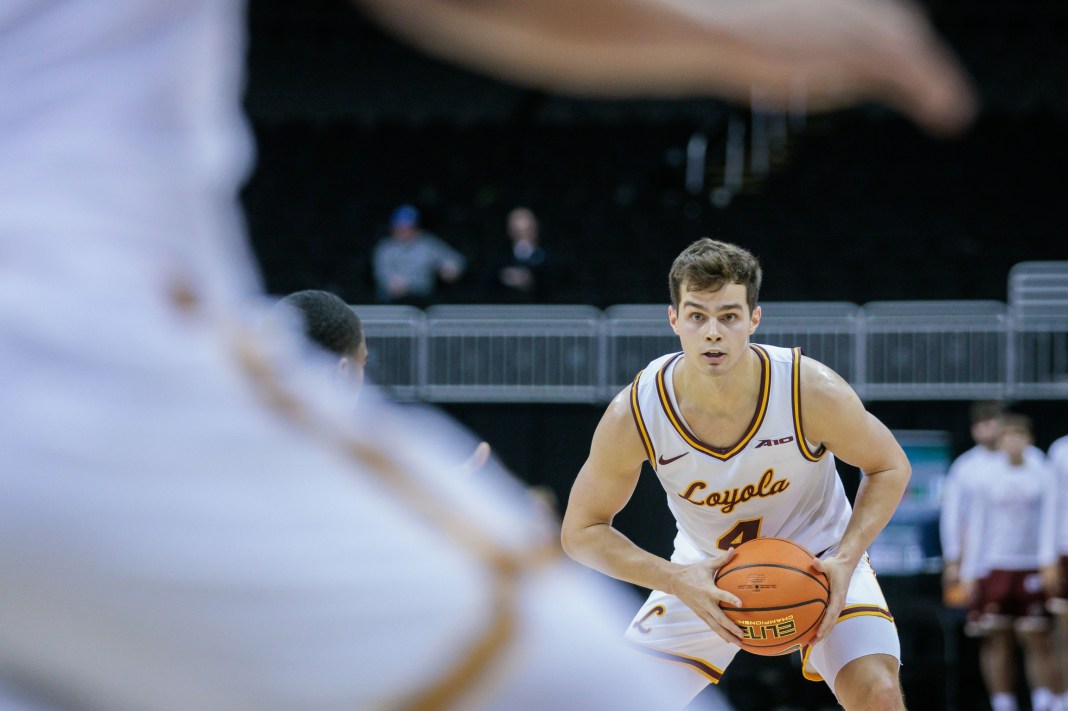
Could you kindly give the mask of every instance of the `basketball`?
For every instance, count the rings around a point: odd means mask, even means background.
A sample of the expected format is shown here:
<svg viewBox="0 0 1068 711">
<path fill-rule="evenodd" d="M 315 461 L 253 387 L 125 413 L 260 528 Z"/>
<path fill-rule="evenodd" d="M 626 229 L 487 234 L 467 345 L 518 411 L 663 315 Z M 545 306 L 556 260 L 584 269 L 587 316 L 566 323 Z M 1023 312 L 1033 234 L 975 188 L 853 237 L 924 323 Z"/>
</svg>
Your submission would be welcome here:
<svg viewBox="0 0 1068 711">
<path fill-rule="evenodd" d="M 734 557 L 716 573 L 716 586 L 738 597 L 742 603 L 741 608 L 724 603 L 720 607 L 726 615 L 743 629 L 742 648 L 755 654 L 767 656 L 787 654 L 800 649 L 813 639 L 828 604 L 829 588 L 826 576 L 814 567 L 814 557 L 805 547 L 784 538 L 762 537 L 742 543 L 736 548 Z"/>
</svg>

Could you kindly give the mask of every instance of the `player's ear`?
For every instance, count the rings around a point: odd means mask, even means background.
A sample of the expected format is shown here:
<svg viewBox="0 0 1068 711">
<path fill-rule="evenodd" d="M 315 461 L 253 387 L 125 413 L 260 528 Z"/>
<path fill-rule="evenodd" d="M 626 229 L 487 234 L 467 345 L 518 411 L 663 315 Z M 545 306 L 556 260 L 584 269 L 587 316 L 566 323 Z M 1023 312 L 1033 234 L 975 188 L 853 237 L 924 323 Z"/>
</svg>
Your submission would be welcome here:
<svg viewBox="0 0 1068 711">
<path fill-rule="evenodd" d="M 339 360 L 337 366 L 337 374 L 342 377 L 347 377 L 353 369 L 353 364 L 348 356 L 342 356 Z"/>
<path fill-rule="evenodd" d="M 762 316 L 762 308 L 758 305 L 753 310 L 751 314 L 751 322 L 749 330 L 749 334 L 752 335 L 756 331 Z"/>
<path fill-rule="evenodd" d="M 668 313 L 669 323 L 672 329 L 677 335 L 678 333 L 677 329 L 678 311 L 673 305 L 668 305 Z"/>
</svg>

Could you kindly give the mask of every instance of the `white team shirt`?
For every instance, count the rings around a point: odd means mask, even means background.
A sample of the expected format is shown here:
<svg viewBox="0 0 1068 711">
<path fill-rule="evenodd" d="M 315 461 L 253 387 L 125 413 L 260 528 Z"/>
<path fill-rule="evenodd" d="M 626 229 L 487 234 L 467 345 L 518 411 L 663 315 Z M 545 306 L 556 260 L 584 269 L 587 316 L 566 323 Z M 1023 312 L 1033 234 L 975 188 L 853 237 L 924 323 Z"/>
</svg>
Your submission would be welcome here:
<svg viewBox="0 0 1068 711">
<path fill-rule="evenodd" d="M 945 481 L 940 519 L 940 533 L 943 556 L 944 560 L 960 562 L 963 554 L 963 541 L 967 539 L 967 524 L 980 472 L 989 464 L 1005 455 L 999 451 L 989 449 L 977 444 L 957 457 L 951 465 Z"/>
<path fill-rule="evenodd" d="M 1005 454 L 996 448 L 992 450 L 980 445 L 975 445 L 956 458 L 948 470 L 943 490 L 940 519 L 940 535 L 943 560 L 957 563 L 969 554 L 965 547 L 969 537 L 969 524 L 974 512 L 975 498 L 979 495 L 983 479 L 982 475 L 986 468 L 1004 460 Z M 1034 462 L 1044 462 L 1045 456 L 1038 447 L 1030 446 L 1025 451 L 1025 458 Z"/>
<path fill-rule="evenodd" d="M 1048 461 L 1054 472 L 1057 479 L 1058 502 L 1057 511 L 1057 549 L 1060 555 L 1068 555 L 1068 436 L 1064 436 L 1053 442 L 1048 451 Z"/>
<path fill-rule="evenodd" d="M 851 514 L 851 507 L 835 467 L 833 455 L 805 440 L 800 419 L 799 350 L 751 344 L 761 363 L 761 385 L 757 409 L 742 439 L 727 449 L 713 447 L 701 441 L 684 422 L 672 384 L 672 371 L 682 357 L 682 353 L 668 354 L 653 361 L 638 375 L 631 388 L 632 411 L 649 458 L 667 495 L 668 505 L 677 522 L 675 561 L 694 560 L 758 536 L 773 536 L 791 539 L 817 554 L 839 543 Z"/>
<path fill-rule="evenodd" d="M 978 471 L 975 495 L 972 499 L 972 521 L 969 525 L 964 558 L 961 563 L 961 578 L 972 581 L 992 570 L 1035 570 L 1055 561 L 1055 522 L 1057 498 L 1054 494 L 1055 476 L 1046 463 L 1026 457 L 1021 465 L 1015 466 L 1003 455 Z"/>
</svg>

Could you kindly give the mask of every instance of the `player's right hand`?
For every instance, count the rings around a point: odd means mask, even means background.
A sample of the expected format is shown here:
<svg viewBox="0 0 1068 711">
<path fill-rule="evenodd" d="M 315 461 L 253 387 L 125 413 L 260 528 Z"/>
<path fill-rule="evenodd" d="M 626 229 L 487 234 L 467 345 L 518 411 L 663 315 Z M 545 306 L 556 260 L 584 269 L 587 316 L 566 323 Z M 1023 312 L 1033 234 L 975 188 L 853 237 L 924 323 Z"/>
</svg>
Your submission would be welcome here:
<svg viewBox="0 0 1068 711">
<path fill-rule="evenodd" d="M 692 564 L 680 567 L 672 577 L 669 592 L 677 597 L 709 625 L 710 629 L 728 643 L 738 644 L 743 635 L 743 630 L 726 616 L 719 605 L 724 602 L 736 606 L 741 606 L 741 600 L 732 594 L 715 586 L 715 573 L 734 556 L 734 548 L 724 552 L 720 552 L 705 560 Z"/>
</svg>

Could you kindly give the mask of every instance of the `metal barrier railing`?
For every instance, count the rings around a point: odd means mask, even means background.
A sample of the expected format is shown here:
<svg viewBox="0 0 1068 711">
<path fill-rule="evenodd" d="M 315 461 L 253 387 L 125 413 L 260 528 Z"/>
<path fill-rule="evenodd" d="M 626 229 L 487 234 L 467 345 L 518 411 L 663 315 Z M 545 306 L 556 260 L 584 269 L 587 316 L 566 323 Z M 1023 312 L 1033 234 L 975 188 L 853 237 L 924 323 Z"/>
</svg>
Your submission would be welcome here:
<svg viewBox="0 0 1068 711">
<path fill-rule="evenodd" d="M 998 398 L 1031 399 L 1068 398 L 1068 262 L 1019 263 L 1010 274 L 1009 301 L 873 301 L 862 306 L 846 302 L 762 302 L 763 317 L 753 341 L 798 347 L 844 376 L 865 400 L 936 400 Z M 667 304 L 629 304 L 600 309 L 583 305 L 547 306 L 440 305 L 421 310 L 407 307 L 353 306 L 365 324 L 370 352 L 369 377 L 399 398 L 443 402 L 606 402 L 628 384 L 639 370 L 659 354 L 679 350 L 678 340 L 668 325 Z"/>
<path fill-rule="evenodd" d="M 1068 261 L 1024 262 L 1014 265 L 1009 274 L 1009 313 L 1013 324 L 1008 350 L 1008 372 L 1009 388 L 1015 397 L 1023 399 L 1056 398 L 1068 398 Z"/>
<path fill-rule="evenodd" d="M 893 301 L 867 303 L 862 310 L 858 356 L 862 364 L 858 381 L 862 396 L 871 399 L 989 399 L 1005 397 L 1007 386 L 1007 309 L 1005 303 L 989 301 Z"/>
</svg>

